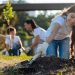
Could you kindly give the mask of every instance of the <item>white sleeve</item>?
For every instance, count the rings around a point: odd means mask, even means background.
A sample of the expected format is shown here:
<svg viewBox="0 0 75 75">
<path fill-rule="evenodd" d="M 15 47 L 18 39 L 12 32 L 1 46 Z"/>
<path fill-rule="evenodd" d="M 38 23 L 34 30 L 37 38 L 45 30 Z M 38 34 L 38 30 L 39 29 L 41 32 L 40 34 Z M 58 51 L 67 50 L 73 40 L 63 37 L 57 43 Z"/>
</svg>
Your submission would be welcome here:
<svg viewBox="0 0 75 75">
<path fill-rule="evenodd" d="M 63 25 L 65 20 L 64 19 L 64 18 L 59 16 L 59 17 L 56 18 L 55 23 L 58 23 L 61 27 Z"/>
<path fill-rule="evenodd" d="M 35 37 L 39 35 L 40 35 L 40 29 L 38 28 L 36 29 L 35 29 L 33 33 L 34 37 Z"/>
<path fill-rule="evenodd" d="M 55 25 L 56 24 L 52 22 L 50 25 L 50 26 L 47 30 L 45 35 L 46 37 L 46 38 L 50 35 L 51 35 L 54 29 Z"/>
<path fill-rule="evenodd" d="M 63 25 L 65 21 L 63 17 L 59 16 L 54 19 L 52 21 L 48 29 L 47 30 L 46 35 L 45 33 L 46 38 L 50 35 L 51 35 L 55 27 L 56 23 L 58 23 L 61 27 Z"/>
</svg>

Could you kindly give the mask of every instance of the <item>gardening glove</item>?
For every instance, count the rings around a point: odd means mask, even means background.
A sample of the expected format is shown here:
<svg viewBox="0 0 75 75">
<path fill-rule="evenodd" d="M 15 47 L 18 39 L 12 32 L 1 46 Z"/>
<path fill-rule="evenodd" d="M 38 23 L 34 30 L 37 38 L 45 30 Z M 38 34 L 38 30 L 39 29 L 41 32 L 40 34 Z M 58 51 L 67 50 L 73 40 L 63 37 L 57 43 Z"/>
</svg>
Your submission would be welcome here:
<svg viewBox="0 0 75 75">
<path fill-rule="evenodd" d="M 25 48 L 25 53 L 28 53 L 31 49 L 32 48 L 29 47 Z"/>
</svg>

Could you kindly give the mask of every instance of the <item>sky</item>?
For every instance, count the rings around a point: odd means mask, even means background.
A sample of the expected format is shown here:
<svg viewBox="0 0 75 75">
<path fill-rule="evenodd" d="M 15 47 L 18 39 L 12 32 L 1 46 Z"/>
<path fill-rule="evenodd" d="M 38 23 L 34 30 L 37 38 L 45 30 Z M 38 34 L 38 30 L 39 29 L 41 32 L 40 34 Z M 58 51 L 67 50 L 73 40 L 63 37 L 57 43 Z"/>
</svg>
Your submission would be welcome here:
<svg viewBox="0 0 75 75">
<path fill-rule="evenodd" d="M 75 3 L 75 0 L 27 0 L 27 2 L 34 3 Z"/>
<path fill-rule="evenodd" d="M 75 0 L 24 0 L 30 3 L 75 3 Z M 9 1 L 7 0 L 0 0 L 0 3 L 2 3 L 2 1 Z M 18 0 L 14 0 L 16 1 Z"/>
<path fill-rule="evenodd" d="M 7 1 L 5 0 L 0 0 L 0 5 L 2 2 L 3 1 Z"/>
</svg>

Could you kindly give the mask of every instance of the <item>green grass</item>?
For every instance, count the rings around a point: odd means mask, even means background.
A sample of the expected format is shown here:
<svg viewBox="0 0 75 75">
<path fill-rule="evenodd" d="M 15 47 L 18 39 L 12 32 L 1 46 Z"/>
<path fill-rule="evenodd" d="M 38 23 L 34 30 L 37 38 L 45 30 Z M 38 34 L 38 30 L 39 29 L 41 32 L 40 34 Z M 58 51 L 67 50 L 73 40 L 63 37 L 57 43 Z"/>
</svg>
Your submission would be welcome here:
<svg viewBox="0 0 75 75">
<path fill-rule="evenodd" d="M 8 69 L 9 67 L 9 72 L 6 72 L 9 74 L 5 74 L 3 69 L 4 68 L 0 67 L 0 75 L 18 75 L 16 73 L 18 72 L 14 69 L 13 68 L 14 65 L 18 63 L 26 60 L 29 60 L 33 57 L 29 56 L 28 56 L 25 54 L 18 56 L 11 56 L 1 55 L 0 53 L 0 62 L 1 66 L 3 62 L 4 63 L 7 64 Z M 10 67 L 9 65 L 10 63 Z M 13 64 L 13 65 L 12 66 L 12 64 Z M 5 67 L 5 66 L 4 65 L 4 67 Z"/>
<path fill-rule="evenodd" d="M 27 60 L 31 59 L 31 56 L 28 56 L 25 54 L 18 56 L 10 56 L 4 55 L 0 55 L 0 60 L 12 60 L 14 59 L 19 60 Z"/>
<path fill-rule="evenodd" d="M 3 75 L 3 72 L 1 68 L 0 71 L 0 75 Z"/>
<path fill-rule="evenodd" d="M 0 55 L 0 69 L 6 67 L 7 65 L 7 67 L 16 65 L 17 64 L 21 62 L 27 60 L 29 60 L 33 57 L 29 56 L 28 56 L 25 54 L 18 56 L 12 56 Z"/>
</svg>

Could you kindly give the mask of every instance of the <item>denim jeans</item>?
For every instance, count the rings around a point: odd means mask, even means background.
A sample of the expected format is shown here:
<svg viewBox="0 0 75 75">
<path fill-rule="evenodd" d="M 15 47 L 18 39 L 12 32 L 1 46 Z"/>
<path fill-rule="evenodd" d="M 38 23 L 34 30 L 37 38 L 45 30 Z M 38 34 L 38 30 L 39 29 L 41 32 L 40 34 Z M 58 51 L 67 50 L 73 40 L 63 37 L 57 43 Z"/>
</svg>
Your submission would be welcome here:
<svg viewBox="0 0 75 75">
<path fill-rule="evenodd" d="M 69 59 L 70 53 L 69 51 L 70 47 L 70 38 L 68 37 L 62 40 L 54 40 L 50 42 L 46 52 L 47 57 L 48 56 L 54 56 L 58 57 L 58 53 L 60 58 Z"/>
<path fill-rule="evenodd" d="M 20 50 L 21 46 L 18 44 L 14 44 L 12 49 L 8 51 L 10 56 L 12 56 L 10 55 L 16 56 L 20 55 Z"/>
</svg>

